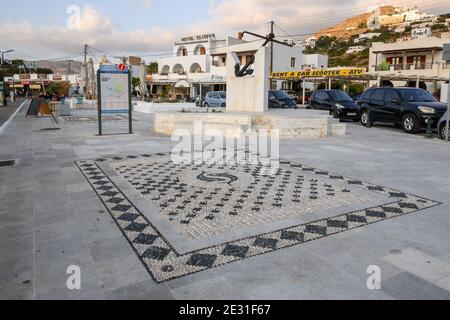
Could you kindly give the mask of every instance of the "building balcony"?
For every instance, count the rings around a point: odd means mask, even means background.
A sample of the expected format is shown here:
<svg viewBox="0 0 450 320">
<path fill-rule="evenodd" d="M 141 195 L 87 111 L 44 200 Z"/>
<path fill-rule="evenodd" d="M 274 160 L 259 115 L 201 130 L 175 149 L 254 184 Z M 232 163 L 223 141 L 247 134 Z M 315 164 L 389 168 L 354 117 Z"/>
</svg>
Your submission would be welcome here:
<svg viewBox="0 0 450 320">
<path fill-rule="evenodd" d="M 375 71 L 392 71 L 413 70 L 434 70 L 433 66 L 438 66 L 437 64 L 427 63 L 409 63 L 405 64 L 392 64 L 387 67 L 383 65 L 379 65 L 375 67 Z"/>
</svg>

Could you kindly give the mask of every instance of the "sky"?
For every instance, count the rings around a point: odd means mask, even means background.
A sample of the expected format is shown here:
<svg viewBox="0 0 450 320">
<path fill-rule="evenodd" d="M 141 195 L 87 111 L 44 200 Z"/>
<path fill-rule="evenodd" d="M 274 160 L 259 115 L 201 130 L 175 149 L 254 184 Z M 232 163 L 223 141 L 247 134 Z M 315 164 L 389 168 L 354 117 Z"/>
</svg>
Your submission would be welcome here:
<svg viewBox="0 0 450 320">
<path fill-rule="evenodd" d="M 97 54 L 104 52 L 110 55 L 142 55 L 147 61 L 156 60 L 157 55 L 171 52 L 171 43 L 184 36 L 215 33 L 218 37 L 228 35 L 236 36 L 238 31 L 248 30 L 267 35 L 269 29 L 268 24 L 272 19 L 281 29 L 275 29 L 279 35 L 311 33 L 332 25 L 354 15 L 366 12 L 375 5 L 386 4 L 396 4 L 409 7 L 416 6 L 424 12 L 436 14 L 450 13 L 450 0 L 395 0 L 391 1 L 369 0 L 289 0 L 124 0 L 120 1 L 94 0 L 79 1 L 75 0 L 0 0 L 2 10 L 0 12 L 0 50 L 14 49 L 12 56 L 29 60 L 69 58 L 79 59 L 85 43 L 89 44 Z"/>
</svg>

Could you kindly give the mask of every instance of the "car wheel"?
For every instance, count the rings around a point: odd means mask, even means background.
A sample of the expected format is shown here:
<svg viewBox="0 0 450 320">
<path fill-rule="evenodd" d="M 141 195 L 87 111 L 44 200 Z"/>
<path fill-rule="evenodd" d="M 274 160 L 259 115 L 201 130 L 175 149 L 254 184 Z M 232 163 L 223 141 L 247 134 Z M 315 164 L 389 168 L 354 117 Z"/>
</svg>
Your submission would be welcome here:
<svg viewBox="0 0 450 320">
<path fill-rule="evenodd" d="M 363 126 L 367 126 L 369 123 L 369 111 L 367 110 L 363 110 L 361 114 L 361 117 L 360 121 Z M 374 122 L 370 121 L 370 125 L 371 124 Z"/>
<path fill-rule="evenodd" d="M 446 140 L 446 123 L 442 123 L 441 127 L 439 129 L 439 133 L 440 137 L 442 140 Z"/>
<path fill-rule="evenodd" d="M 402 125 L 403 129 L 406 133 L 413 134 L 417 133 L 419 130 L 419 122 L 417 118 L 414 114 L 407 114 L 403 116 L 402 121 Z"/>
<path fill-rule="evenodd" d="M 209 108 L 209 104 L 205 102 L 204 105 L 205 108 Z"/>
<path fill-rule="evenodd" d="M 226 103 L 222 103 L 221 107 L 224 108 L 226 108 Z"/>
</svg>

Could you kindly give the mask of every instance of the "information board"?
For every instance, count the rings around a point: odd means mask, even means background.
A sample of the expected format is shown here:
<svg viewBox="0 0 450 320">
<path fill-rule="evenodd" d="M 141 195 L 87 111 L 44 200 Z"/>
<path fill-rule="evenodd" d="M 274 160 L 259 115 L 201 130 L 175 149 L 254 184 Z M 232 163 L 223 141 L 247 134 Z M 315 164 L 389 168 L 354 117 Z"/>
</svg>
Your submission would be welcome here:
<svg viewBox="0 0 450 320">
<path fill-rule="evenodd" d="M 129 117 L 129 133 L 132 134 L 132 116 L 131 93 L 131 76 L 129 68 L 123 65 L 101 65 L 97 74 L 98 92 L 98 111 L 99 135 L 102 135 L 102 114 L 115 114 L 119 113 L 124 114 L 128 113 Z"/>
</svg>

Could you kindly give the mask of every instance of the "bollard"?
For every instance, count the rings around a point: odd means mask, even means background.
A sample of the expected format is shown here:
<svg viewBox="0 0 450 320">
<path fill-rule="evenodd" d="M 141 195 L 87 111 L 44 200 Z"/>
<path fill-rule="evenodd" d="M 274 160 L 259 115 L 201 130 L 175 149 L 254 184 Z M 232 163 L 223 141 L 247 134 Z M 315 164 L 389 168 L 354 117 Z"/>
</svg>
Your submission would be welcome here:
<svg viewBox="0 0 450 320">
<path fill-rule="evenodd" d="M 429 139 L 433 139 L 433 134 L 431 126 L 432 126 L 432 119 L 429 117 L 427 117 L 426 120 L 427 125 L 426 134 L 425 138 Z"/>
</svg>

